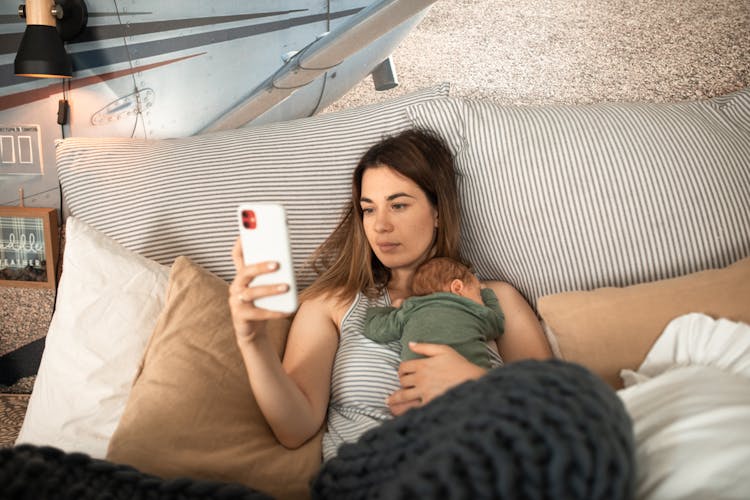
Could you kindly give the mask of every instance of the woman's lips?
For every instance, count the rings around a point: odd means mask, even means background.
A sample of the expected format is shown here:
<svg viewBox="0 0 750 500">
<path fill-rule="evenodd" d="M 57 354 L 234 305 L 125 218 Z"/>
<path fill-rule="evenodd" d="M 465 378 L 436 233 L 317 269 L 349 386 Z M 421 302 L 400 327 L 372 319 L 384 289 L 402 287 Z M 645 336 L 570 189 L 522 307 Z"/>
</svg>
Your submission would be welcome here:
<svg viewBox="0 0 750 500">
<path fill-rule="evenodd" d="M 388 242 L 384 242 L 382 243 L 377 243 L 377 245 L 381 252 L 388 253 L 393 251 L 400 245 L 397 243 Z"/>
</svg>

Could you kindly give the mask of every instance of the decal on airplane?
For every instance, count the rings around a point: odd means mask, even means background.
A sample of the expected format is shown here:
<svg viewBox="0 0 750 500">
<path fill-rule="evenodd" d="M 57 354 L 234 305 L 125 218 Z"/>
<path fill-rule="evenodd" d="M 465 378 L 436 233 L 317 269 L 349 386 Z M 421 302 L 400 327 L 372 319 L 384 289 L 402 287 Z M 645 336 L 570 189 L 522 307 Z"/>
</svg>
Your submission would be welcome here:
<svg viewBox="0 0 750 500">
<path fill-rule="evenodd" d="M 145 3 L 138 0 L 85 0 L 89 19 L 83 32 L 65 45 L 73 66 L 73 78 L 48 80 L 14 75 L 14 59 L 26 25 L 13 11 L 0 12 L 0 127 L 32 126 L 38 132 L 40 149 L 30 165 L 0 162 L 0 205 L 18 205 L 19 187 L 27 194 L 26 206 L 60 206 L 59 191 L 54 165 L 54 140 L 70 136 L 168 138 L 310 116 L 338 99 L 376 68 L 391 68 L 389 56 L 398 44 L 423 17 L 434 0 L 257 0 L 250 2 L 171 0 Z"/>
</svg>

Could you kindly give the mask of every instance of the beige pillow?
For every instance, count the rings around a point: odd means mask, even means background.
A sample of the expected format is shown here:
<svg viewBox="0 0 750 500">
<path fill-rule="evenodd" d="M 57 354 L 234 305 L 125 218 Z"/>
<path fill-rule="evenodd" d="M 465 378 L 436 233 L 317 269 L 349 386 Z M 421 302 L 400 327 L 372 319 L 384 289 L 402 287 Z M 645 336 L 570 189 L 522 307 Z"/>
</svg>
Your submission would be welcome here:
<svg viewBox="0 0 750 500">
<path fill-rule="evenodd" d="M 168 478 L 184 476 L 241 483 L 280 498 L 308 497 L 308 483 L 321 465 L 321 433 L 299 449 L 289 450 L 278 443 L 264 419 L 253 397 L 241 356 L 235 342 L 227 299 L 227 283 L 185 258 L 180 256 L 172 266 L 166 303 L 149 343 L 121 420 L 110 442 L 106 459 L 119 463 L 129 464 L 145 472 Z M 283 349 L 289 324 L 288 319 L 272 323 L 272 334 L 279 352 Z"/>
<path fill-rule="evenodd" d="M 551 341 L 562 359 L 582 364 L 601 376 L 614 388 L 622 388 L 619 372 L 622 368 L 637 369 L 658 337 L 670 321 L 680 315 L 692 312 L 700 312 L 716 318 L 720 317 L 750 323 L 750 258 L 745 258 L 725 268 L 700 272 L 676 278 L 620 288 L 602 288 L 590 291 L 568 292 L 545 296 L 538 300 L 537 307 Z"/>
</svg>

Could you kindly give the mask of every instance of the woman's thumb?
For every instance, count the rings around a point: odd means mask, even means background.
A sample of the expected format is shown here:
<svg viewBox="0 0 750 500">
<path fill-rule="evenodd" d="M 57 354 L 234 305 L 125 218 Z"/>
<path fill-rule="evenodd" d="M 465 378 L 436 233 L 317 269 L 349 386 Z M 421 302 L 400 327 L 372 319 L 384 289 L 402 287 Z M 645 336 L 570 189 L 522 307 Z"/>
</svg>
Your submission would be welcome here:
<svg viewBox="0 0 750 500">
<path fill-rule="evenodd" d="M 422 343 L 411 341 L 409 344 L 409 348 L 414 352 L 421 355 L 429 357 L 438 355 L 445 352 L 446 349 L 450 349 L 450 347 L 442 344 Z"/>
</svg>

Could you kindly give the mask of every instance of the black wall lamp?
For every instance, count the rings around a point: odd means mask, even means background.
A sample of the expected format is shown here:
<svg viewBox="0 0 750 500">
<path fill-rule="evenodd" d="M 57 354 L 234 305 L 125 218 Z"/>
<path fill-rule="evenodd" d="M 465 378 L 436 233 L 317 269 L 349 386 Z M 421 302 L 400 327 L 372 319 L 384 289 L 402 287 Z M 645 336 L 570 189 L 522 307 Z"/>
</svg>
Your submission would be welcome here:
<svg viewBox="0 0 750 500">
<path fill-rule="evenodd" d="M 26 5 L 20 5 L 18 10 L 19 16 L 26 19 L 27 25 L 15 58 L 15 74 L 21 76 L 55 78 L 72 78 L 72 63 L 62 42 L 71 40 L 81 33 L 87 24 L 88 14 L 84 0 L 26 0 Z"/>
</svg>

